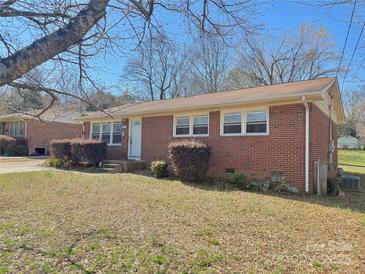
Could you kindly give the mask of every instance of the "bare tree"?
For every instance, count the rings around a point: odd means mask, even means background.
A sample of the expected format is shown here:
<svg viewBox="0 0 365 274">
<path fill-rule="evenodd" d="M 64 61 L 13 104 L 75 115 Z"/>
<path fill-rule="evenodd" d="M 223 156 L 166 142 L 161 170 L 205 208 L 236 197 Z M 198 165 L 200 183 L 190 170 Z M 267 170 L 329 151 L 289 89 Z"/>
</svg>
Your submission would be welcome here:
<svg viewBox="0 0 365 274">
<path fill-rule="evenodd" d="M 193 41 L 191 59 L 190 84 L 192 90 L 198 93 L 212 93 L 224 90 L 227 67 L 228 50 L 223 40 L 216 36 L 204 35 L 200 35 Z"/>
<path fill-rule="evenodd" d="M 336 51 L 328 33 L 322 27 L 317 31 L 308 26 L 301 26 L 299 34 L 296 37 L 289 33 L 278 39 L 272 38 L 263 39 L 259 37 L 253 37 L 249 39 L 245 39 L 237 56 L 236 69 L 229 75 L 234 78 L 228 81 L 232 84 L 238 83 L 248 86 L 266 85 L 318 78 L 336 74 L 339 56 Z"/>
<path fill-rule="evenodd" d="M 27 92 L 33 92 L 40 91 L 50 97 L 50 106 L 56 102 L 59 96 L 71 96 L 80 100 L 86 100 L 88 90 L 92 87 L 96 89 L 102 89 L 94 78 L 91 72 L 99 70 L 92 61 L 99 55 L 108 53 L 121 54 L 127 45 L 142 46 L 145 42 L 146 35 L 151 29 L 156 33 L 164 33 L 162 25 L 159 21 L 160 15 L 170 13 L 189 25 L 222 37 L 237 27 L 246 33 L 252 29 L 251 20 L 247 20 L 253 14 L 255 1 L 251 0 L 215 1 L 217 0 L 197 1 L 185 0 L 181 1 L 129 0 L 90 0 L 86 1 L 66 0 L 55 0 L 51 1 L 37 0 L 0 0 L 0 86 L 9 85 Z M 78 69 L 78 92 L 65 92 L 59 89 L 62 75 L 69 70 L 74 71 Z M 24 81 L 24 77 L 37 66 L 50 75 L 41 82 L 35 82 Z"/>
<path fill-rule="evenodd" d="M 173 43 L 166 40 L 164 36 L 159 37 L 146 42 L 137 49 L 136 53 L 129 58 L 123 74 L 123 79 L 131 83 L 131 85 L 135 91 L 140 97 L 149 99 L 150 100 L 162 100 L 168 98 L 172 98 L 179 97 L 180 94 L 179 83 L 181 77 L 184 73 L 186 64 L 184 56 L 180 54 L 178 49 Z"/>
<path fill-rule="evenodd" d="M 344 97 L 344 103 L 346 118 L 346 122 L 345 127 L 346 129 L 351 131 L 355 131 L 361 127 L 361 128 L 365 129 L 365 92 L 363 88 L 357 90 L 349 91 Z"/>
</svg>

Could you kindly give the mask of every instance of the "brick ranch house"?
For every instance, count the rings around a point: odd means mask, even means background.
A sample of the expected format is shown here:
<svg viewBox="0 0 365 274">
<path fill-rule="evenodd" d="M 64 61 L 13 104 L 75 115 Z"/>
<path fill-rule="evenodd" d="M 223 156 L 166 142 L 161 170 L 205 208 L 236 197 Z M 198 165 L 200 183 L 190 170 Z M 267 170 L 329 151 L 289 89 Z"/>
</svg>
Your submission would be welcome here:
<svg viewBox="0 0 365 274">
<path fill-rule="evenodd" d="M 20 142 L 26 141 L 28 147 L 29 155 L 39 154 L 40 155 L 48 155 L 50 150 L 50 140 L 57 139 L 81 138 L 83 126 L 81 122 L 74 119 L 80 117 L 80 113 L 73 111 L 69 111 L 50 109 L 39 118 L 34 117 L 30 114 L 17 113 L 0 116 L 0 135 L 7 135 L 15 138 Z"/>
<path fill-rule="evenodd" d="M 84 123 L 84 137 L 104 140 L 107 144 L 107 159 L 127 159 L 144 160 L 147 164 L 156 159 L 169 161 L 168 152 L 168 144 L 179 139 L 198 139 L 212 147 L 210 175 L 217 176 L 228 172 L 243 173 L 252 178 L 263 179 L 271 176 L 273 172 L 282 172 L 288 182 L 302 191 L 313 192 L 313 166 L 315 160 L 337 163 L 337 125 L 345 122 L 337 78 L 322 78 L 320 79 L 257 87 L 169 100 L 144 102 L 107 109 L 108 114 L 97 112 L 90 113 L 80 118 Z"/>
</svg>

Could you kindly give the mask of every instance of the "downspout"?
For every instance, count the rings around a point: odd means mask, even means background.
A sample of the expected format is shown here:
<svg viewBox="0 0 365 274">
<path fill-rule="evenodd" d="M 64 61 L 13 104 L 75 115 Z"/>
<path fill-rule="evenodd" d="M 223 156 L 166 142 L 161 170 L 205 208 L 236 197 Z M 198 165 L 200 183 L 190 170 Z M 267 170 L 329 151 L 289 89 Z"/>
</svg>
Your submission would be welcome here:
<svg viewBox="0 0 365 274">
<path fill-rule="evenodd" d="M 328 147 L 329 155 L 328 153 L 329 163 L 332 163 L 333 161 L 333 151 L 332 153 L 333 148 L 332 144 L 333 140 L 333 132 L 332 115 L 332 96 L 333 95 L 329 94 L 330 96 L 329 113 L 329 142 Z"/>
<path fill-rule="evenodd" d="M 302 96 L 302 100 L 305 108 L 305 192 L 309 193 L 309 107 L 305 96 Z"/>
</svg>

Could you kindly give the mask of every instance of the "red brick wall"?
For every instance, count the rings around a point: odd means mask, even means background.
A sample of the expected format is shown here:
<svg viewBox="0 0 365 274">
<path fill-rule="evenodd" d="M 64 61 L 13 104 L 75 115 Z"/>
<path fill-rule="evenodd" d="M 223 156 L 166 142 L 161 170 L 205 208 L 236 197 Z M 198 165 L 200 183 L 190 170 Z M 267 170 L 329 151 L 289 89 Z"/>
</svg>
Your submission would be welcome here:
<svg viewBox="0 0 365 274">
<path fill-rule="evenodd" d="M 305 110 L 302 104 L 296 105 L 274 106 L 270 107 L 270 132 L 269 136 L 236 136 L 232 137 L 224 136 L 220 136 L 220 114 L 218 111 L 210 112 L 209 117 L 210 128 L 209 137 L 200 139 L 204 142 L 212 146 L 212 157 L 210 175 L 224 174 L 226 168 L 234 168 L 236 172 L 240 172 L 259 179 L 270 177 L 273 171 L 282 171 L 288 182 L 304 191 L 304 128 Z M 163 116 L 161 117 L 150 117 L 142 119 L 142 159 L 148 162 L 157 159 L 164 159 L 168 161 L 168 151 L 167 146 L 171 141 L 179 138 L 172 138 L 173 116 Z"/>
<path fill-rule="evenodd" d="M 313 181 L 314 161 L 320 160 L 322 162 L 329 162 L 329 117 L 319 108 L 315 104 L 311 104 L 310 107 L 310 170 L 310 191 L 313 191 Z M 335 151 L 333 154 L 333 162 L 337 163 L 338 156 L 337 147 L 337 138 L 338 134 L 337 129 L 337 125 L 334 123 L 332 123 L 333 137 L 334 142 L 335 140 Z"/>
<path fill-rule="evenodd" d="M 171 114 L 170 116 L 150 117 L 146 117 L 142 118 L 142 132 L 141 159 L 146 161 L 149 163 L 154 160 L 164 160 L 169 161 L 168 154 L 168 150 L 167 146 L 174 138 L 172 137 L 173 133 L 173 117 Z"/>
<path fill-rule="evenodd" d="M 121 145 L 111 146 L 107 146 L 106 158 L 112 160 L 123 159 L 127 159 L 128 153 L 128 119 L 124 119 L 122 120 L 123 126 L 122 139 L 122 143 Z M 89 139 L 90 137 L 90 122 L 84 122 L 84 130 L 83 135 L 85 139 Z"/>
<path fill-rule="evenodd" d="M 44 123 L 38 120 L 27 120 L 27 131 L 26 135 L 30 154 L 34 152 L 36 147 L 45 148 L 48 153 L 50 149 L 50 141 L 54 139 L 82 138 L 82 124 L 78 124 L 64 123 L 54 122 Z"/>
</svg>

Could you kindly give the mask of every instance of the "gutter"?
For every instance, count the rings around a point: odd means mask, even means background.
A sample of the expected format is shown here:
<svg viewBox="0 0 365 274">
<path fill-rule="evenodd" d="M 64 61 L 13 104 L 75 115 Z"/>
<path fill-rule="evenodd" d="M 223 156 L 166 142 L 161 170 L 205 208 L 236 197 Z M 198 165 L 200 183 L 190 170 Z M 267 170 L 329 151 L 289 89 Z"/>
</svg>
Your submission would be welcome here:
<svg viewBox="0 0 365 274">
<path fill-rule="evenodd" d="M 169 108 L 159 111 L 155 110 L 141 111 L 126 111 L 121 114 L 116 113 L 115 115 L 111 114 L 109 117 L 107 115 L 103 116 L 96 116 L 88 115 L 77 118 L 75 120 L 88 122 L 87 121 L 99 120 L 111 119 L 109 118 L 115 119 L 123 118 L 133 116 L 145 116 L 158 114 L 166 114 L 173 113 L 179 111 L 192 111 L 209 108 L 210 109 L 219 109 L 225 107 L 230 107 L 247 105 L 259 103 L 263 104 L 273 104 L 282 102 L 284 100 L 295 100 L 291 103 L 301 103 L 301 98 L 305 97 L 308 102 L 312 100 L 316 100 L 315 96 L 322 96 L 322 89 L 309 92 L 306 92 L 295 95 L 287 96 L 288 95 L 278 96 L 272 96 L 264 98 L 254 100 L 242 101 L 238 101 L 226 103 L 219 103 L 202 105 L 192 106 L 186 106 L 178 108 Z M 179 99 L 186 99 L 184 98 L 176 98 Z M 174 98 L 169 100 L 175 100 Z"/>
<path fill-rule="evenodd" d="M 309 108 L 308 103 L 305 96 L 302 96 L 302 100 L 305 108 L 305 192 L 309 193 Z"/>
</svg>

